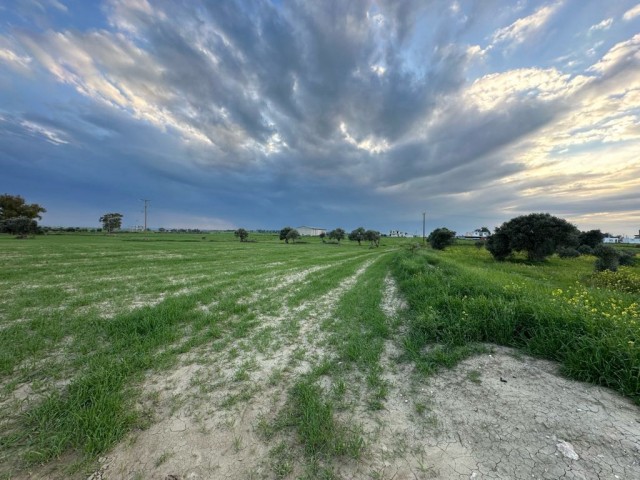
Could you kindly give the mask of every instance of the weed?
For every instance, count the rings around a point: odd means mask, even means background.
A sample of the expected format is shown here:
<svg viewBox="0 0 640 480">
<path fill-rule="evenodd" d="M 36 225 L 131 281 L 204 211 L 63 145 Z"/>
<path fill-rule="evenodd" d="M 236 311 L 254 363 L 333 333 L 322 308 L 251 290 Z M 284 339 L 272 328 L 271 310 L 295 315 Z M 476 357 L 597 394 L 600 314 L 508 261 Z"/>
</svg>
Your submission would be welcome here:
<svg viewBox="0 0 640 480">
<path fill-rule="evenodd" d="M 472 382 L 476 384 L 480 384 L 481 382 L 481 372 L 480 372 L 476 370 L 472 370 L 467 373 L 467 379 Z"/>
</svg>

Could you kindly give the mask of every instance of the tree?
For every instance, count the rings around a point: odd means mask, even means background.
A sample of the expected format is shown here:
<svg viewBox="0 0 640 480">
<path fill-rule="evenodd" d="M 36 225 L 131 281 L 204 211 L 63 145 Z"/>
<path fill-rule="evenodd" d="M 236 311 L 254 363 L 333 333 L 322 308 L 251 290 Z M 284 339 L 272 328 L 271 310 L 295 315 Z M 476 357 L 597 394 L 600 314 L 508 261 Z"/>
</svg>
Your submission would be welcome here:
<svg viewBox="0 0 640 480">
<path fill-rule="evenodd" d="M 444 250 L 446 246 L 452 245 L 454 242 L 456 232 L 450 230 L 444 227 L 436 229 L 430 233 L 427 239 L 433 249 Z"/>
<path fill-rule="evenodd" d="M 489 234 L 491 233 L 489 229 L 486 227 L 484 226 L 476 230 L 482 233 L 489 233 Z"/>
<path fill-rule="evenodd" d="M 249 235 L 249 232 L 243 228 L 239 228 L 234 232 L 234 236 L 239 238 L 241 242 L 245 242 Z"/>
<path fill-rule="evenodd" d="M 29 219 L 42 219 L 40 213 L 45 213 L 46 209 L 37 204 L 26 204 L 24 198 L 18 195 L 2 194 L 4 195 L 0 195 L 0 220 L 6 220 L 19 217 L 25 217 Z"/>
<path fill-rule="evenodd" d="M 373 230 L 367 230 L 364 234 L 364 240 L 369 241 L 371 246 L 374 246 L 379 247 L 379 243 L 381 236 L 380 232 Z"/>
<path fill-rule="evenodd" d="M 511 255 L 512 251 L 509 240 L 509 236 L 505 233 L 500 232 L 496 228 L 496 232 L 487 239 L 486 248 L 492 255 L 496 260 L 500 261 L 504 260 Z"/>
<path fill-rule="evenodd" d="M 577 246 L 579 231 L 575 226 L 564 220 L 546 213 L 533 213 L 513 218 L 499 226 L 488 240 L 487 248 L 497 260 L 504 260 L 514 251 L 526 252 L 529 261 L 542 261 L 562 246 L 573 247 Z"/>
<path fill-rule="evenodd" d="M 345 238 L 345 231 L 341 228 L 336 228 L 328 233 L 328 237 L 331 239 L 334 239 L 338 241 L 338 243 L 343 239 Z"/>
<path fill-rule="evenodd" d="M 359 246 L 360 244 L 361 246 L 361 241 L 365 240 L 365 229 L 362 227 L 358 227 L 349 233 L 348 238 L 351 241 L 357 241 Z"/>
<path fill-rule="evenodd" d="M 119 213 L 107 213 L 100 217 L 99 221 L 103 224 L 103 228 L 106 232 L 111 233 L 115 230 L 121 229 L 123 215 Z"/>
<path fill-rule="evenodd" d="M 319 236 L 321 239 L 324 244 L 325 242 L 326 233 L 323 230 L 322 232 L 320 232 Z"/>
<path fill-rule="evenodd" d="M 580 232 L 578 239 L 579 245 L 586 245 L 592 248 L 596 248 L 603 240 L 605 235 L 599 230 L 592 230 L 584 232 Z"/>
<path fill-rule="evenodd" d="M 288 243 L 289 238 L 288 240 L 287 236 L 290 231 L 293 230 L 291 227 L 287 226 L 280 230 L 279 237 L 280 240 L 284 240 L 286 244 L 287 243 Z"/>
<path fill-rule="evenodd" d="M 23 216 L 19 216 L 0 221 L 0 233 L 6 233 L 16 235 L 20 238 L 26 238 L 30 234 L 40 233 L 38 227 L 36 220 Z"/>
<path fill-rule="evenodd" d="M 295 229 L 290 229 L 287 234 L 285 240 L 287 244 L 290 239 L 293 242 L 291 243 L 295 243 L 295 240 L 299 238 L 300 236 L 299 232 Z"/>
</svg>

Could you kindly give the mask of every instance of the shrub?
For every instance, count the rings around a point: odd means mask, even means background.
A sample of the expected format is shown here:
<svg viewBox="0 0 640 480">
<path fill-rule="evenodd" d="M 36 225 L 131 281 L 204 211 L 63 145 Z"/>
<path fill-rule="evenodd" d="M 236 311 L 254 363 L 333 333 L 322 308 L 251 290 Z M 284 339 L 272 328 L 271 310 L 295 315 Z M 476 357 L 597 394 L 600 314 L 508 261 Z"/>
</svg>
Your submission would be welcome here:
<svg viewBox="0 0 640 480">
<path fill-rule="evenodd" d="M 617 271 L 615 272 L 607 270 L 594 273 L 591 279 L 592 285 L 600 288 L 604 288 L 621 291 L 627 293 L 640 293 L 640 275 L 634 272 L 630 269 L 626 267 L 622 267 Z"/>
<path fill-rule="evenodd" d="M 620 259 L 619 257 L 619 262 L 620 266 L 633 266 L 635 263 L 635 253 L 634 253 L 627 251 L 619 251 Z"/>
<path fill-rule="evenodd" d="M 612 247 L 602 244 L 600 244 L 595 248 L 593 252 L 596 257 L 598 257 L 595 263 L 595 270 L 600 271 L 609 270 L 614 272 L 617 271 L 619 264 L 620 254 L 617 250 Z"/>
<path fill-rule="evenodd" d="M 444 250 L 446 246 L 453 245 L 455 237 L 455 232 L 443 227 L 436 229 L 430 233 L 427 239 L 433 249 Z"/>
<path fill-rule="evenodd" d="M 576 249 L 571 247 L 560 247 L 557 249 L 557 253 L 560 258 L 573 258 L 578 257 L 580 256 L 580 252 Z"/>
<path fill-rule="evenodd" d="M 593 255 L 593 249 L 591 246 L 584 244 L 582 244 L 577 248 L 578 252 L 582 255 Z"/>
</svg>

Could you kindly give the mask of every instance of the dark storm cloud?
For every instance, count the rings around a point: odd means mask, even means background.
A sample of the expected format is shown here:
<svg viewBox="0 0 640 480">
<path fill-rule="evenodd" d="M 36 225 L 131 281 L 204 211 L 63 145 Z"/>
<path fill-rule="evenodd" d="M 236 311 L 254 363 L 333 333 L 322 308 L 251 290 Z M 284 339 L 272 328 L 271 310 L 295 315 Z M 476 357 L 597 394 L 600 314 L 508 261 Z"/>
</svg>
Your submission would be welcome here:
<svg viewBox="0 0 640 480">
<path fill-rule="evenodd" d="M 18 63 L 34 78 L 50 78 L 81 93 L 60 107 L 38 92 L 47 101 L 5 115 L 0 123 L 0 156 L 6 164 L 48 158 L 47 171 L 80 182 L 100 181 L 133 196 L 141 184 L 156 196 L 167 192 L 176 198 L 176 210 L 190 208 L 203 212 L 215 208 L 217 215 L 248 221 L 266 217 L 283 222 L 287 216 L 273 211 L 287 208 L 295 218 L 315 215 L 319 222 L 338 213 L 350 223 L 370 213 L 377 201 L 386 219 L 417 206 L 427 197 L 454 216 L 473 206 L 499 215 L 506 205 L 521 205 L 524 189 L 544 188 L 545 179 L 530 178 L 518 184 L 503 180 L 529 172 L 523 141 L 548 152 L 563 145 L 561 139 L 535 141 L 537 133 L 556 124 L 580 105 L 608 101 L 624 87 L 637 81 L 638 39 L 620 39 L 605 45 L 611 51 L 600 60 L 591 59 L 581 77 L 538 66 L 550 60 L 526 57 L 527 35 L 548 35 L 546 41 L 553 41 L 554 30 L 545 30 L 547 22 L 569 21 L 569 0 L 562 9 L 540 3 L 519 11 L 507 2 L 339 1 L 234 1 L 204 2 L 159 0 L 155 2 L 112 0 L 103 7 L 109 27 L 85 28 L 53 18 L 46 29 L 18 29 L 0 38 L 0 61 Z M 602 106 L 602 119 L 623 115 L 608 105 Z M 585 30 L 602 20 L 597 10 L 581 28 Z M 506 61 L 516 53 L 519 69 L 509 69 Z M 560 175 L 546 177 L 550 187 L 563 181 Z M 558 197 L 531 206 L 552 205 Z M 593 182 L 595 174 L 582 178 L 585 183 Z"/>
</svg>

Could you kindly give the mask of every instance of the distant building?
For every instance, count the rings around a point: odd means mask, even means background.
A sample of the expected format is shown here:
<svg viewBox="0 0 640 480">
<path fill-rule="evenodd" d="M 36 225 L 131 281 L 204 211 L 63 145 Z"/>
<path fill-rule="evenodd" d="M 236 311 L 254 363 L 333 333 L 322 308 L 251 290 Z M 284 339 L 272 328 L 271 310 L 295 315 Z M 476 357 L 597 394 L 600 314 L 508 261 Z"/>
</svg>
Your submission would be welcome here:
<svg viewBox="0 0 640 480">
<path fill-rule="evenodd" d="M 482 231 L 478 230 L 474 230 L 474 231 L 465 233 L 464 238 L 473 239 L 484 239 L 488 238 L 491 234 L 490 232 Z"/>
<path fill-rule="evenodd" d="M 305 226 L 301 226 L 296 228 L 296 229 L 301 236 L 320 236 L 320 234 L 325 233 L 326 235 L 326 229 L 322 228 L 313 227 Z"/>
<path fill-rule="evenodd" d="M 640 244 L 640 238 L 639 236 L 636 236 L 632 237 L 623 237 L 621 241 L 618 243 L 631 244 Z"/>
<path fill-rule="evenodd" d="M 606 237 L 603 239 L 603 243 L 620 243 L 620 238 L 618 237 Z"/>
</svg>

